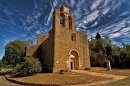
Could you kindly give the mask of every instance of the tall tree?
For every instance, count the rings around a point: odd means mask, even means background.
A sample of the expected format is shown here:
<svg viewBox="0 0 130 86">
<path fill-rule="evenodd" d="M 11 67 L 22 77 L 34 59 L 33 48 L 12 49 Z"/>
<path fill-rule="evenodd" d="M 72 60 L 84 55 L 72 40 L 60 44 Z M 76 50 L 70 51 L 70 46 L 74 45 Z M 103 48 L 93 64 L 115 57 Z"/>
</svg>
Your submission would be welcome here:
<svg viewBox="0 0 130 86">
<path fill-rule="evenodd" d="M 120 61 L 121 67 L 123 67 L 130 68 L 130 45 L 128 44 L 122 43 L 122 47 L 123 46 L 121 50 L 120 57 Z"/>
<path fill-rule="evenodd" d="M 100 33 L 98 31 L 96 34 L 96 38 L 98 41 L 101 37 Z"/>
<path fill-rule="evenodd" d="M 0 58 L 0 68 L 3 66 L 2 61 Z"/>
<path fill-rule="evenodd" d="M 108 44 L 106 47 L 106 51 L 107 57 L 110 55 L 112 55 L 112 49 L 110 45 Z"/>
<path fill-rule="evenodd" d="M 103 36 L 103 47 L 107 47 L 105 46 L 110 45 L 111 47 L 112 43 L 112 42 L 108 36 Z"/>
<path fill-rule="evenodd" d="M 2 59 L 2 62 L 6 65 L 11 65 L 15 66 L 16 64 L 20 62 L 21 57 L 23 57 L 24 56 L 26 43 L 27 42 L 19 40 L 15 40 L 13 41 L 12 41 L 7 44 L 6 43 L 5 50 L 5 54 Z"/>
</svg>

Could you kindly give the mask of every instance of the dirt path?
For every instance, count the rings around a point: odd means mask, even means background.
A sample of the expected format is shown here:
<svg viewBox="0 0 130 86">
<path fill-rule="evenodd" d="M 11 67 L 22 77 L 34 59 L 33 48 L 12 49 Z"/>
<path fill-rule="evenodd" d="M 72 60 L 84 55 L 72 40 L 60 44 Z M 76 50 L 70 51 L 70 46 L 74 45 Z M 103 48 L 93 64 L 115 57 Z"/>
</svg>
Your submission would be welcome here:
<svg viewBox="0 0 130 86">
<path fill-rule="evenodd" d="M 13 83 L 10 82 L 5 79 L 4 74 L 5 71 L 0 71 L 0 86 L 23 86 L 21 85 L 20 85 Z"/>
<path fill-rule="evenodd" d="M 122 80 L 120 80 L 110 83 L 99 85 L 102 86 L 130 86 L 130 77 L 127 78 Z M 99 86 L 98 84 L 97 86 Z"/>
<path fill-rule="evenodd" d="M 8 81 L 7 82 L 2 74 L 0 74 L 0 86 L 19 86 L 21 85 L 17 85 Z"/>
<path fill-rule="evenodd" d="M 101 81 L 89 84 L 83 85 L 77 85 L 80 86 L 87 86 L 85 85 L 89 86 L 88 85 L 94 86 L 97 85 L 95 86 L 99 85 L 108 83 L 113 82 L 127 78 L 127 76 L 114 75 L 101 73 L 93 72 L 86 71 L 80 70 L 73 70 L 73 72 L 84 73 L 84 74 L 88 74 L 92 75 L 97 76 L 108 78 L 111 78 L 111 80 L 103 81 Z M 102 86 L 103 86 L 104 85 L 102 85 Z"/>
</svg>

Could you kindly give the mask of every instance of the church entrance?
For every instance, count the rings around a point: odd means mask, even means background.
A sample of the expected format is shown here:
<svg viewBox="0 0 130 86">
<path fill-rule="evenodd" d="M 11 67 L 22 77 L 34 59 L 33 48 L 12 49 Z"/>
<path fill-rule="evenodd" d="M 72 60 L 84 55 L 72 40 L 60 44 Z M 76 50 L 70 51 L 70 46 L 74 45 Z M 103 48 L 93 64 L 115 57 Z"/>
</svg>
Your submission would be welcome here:
<svg viewBox="0 0 130 86">
<path fill-rule="evenodd" d="M 70 69 L 73 70 L 73 62 L 70 62 Z"/>
<path fill-rule="evenodd" d="M 79 68 L 79 56 L 77 51 L 76 50 L 72 50 L 70 53 L 69 62 L 69 68 L 72 70 L 78 70 Z"/>
</svg>

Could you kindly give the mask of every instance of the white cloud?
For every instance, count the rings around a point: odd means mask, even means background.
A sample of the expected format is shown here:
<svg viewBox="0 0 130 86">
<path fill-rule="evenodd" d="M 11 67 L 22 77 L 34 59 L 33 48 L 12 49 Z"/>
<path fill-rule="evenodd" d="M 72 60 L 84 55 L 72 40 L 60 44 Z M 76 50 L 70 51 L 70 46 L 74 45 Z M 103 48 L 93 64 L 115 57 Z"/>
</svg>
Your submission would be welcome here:
<svg viewBox="0 0 130 86">
<path fill-rule="evenodd" d="M 112 43 L 113 44 L 119 46 L 121 46 L 121 43 L 117 42 L 113 40 Z"/>
<path fill-rule="evenodd" d="M 109 35 L 111 37 L 109 38 L 114 38 L 119 37 L 123 34 L 121 33 L 113 33 Z"/>
<path fill-rule="evenodd" d="M 52 16 L 54 9 L 53 7 L 50 12 L 49 16 L 44 17 L 46 18 L 46 22 L 44 22 L 44 26 L 45 24 L 46 26 L 51 24 L 49 24 L 50 22 L 51 20 L 52 22 Z"/>
<path fill-rule="evenodd" d="M 92 26 L 93 27 L 97 25 L 98 23 L 96 20 Z"/>
<path fill-rule="evenodd" d="M 90 14 L 86 17 L 84 18 L 82 22 L 87 24 L 88 23 L 94 21 L 99 15 L 99 10 L 96 10 Z"/>
<path fill-rule="evenodd" d="M 119 32 L 125 33 L 130 32 L 130 27 L 126 27 L 128 28 L 124 28 Z"/>
<path fill-rule="evenodd" d="M 53 1 L 53 5 L 54 7 L 57 6 L 58 2 L 59 1 L 55 0 Z"/>
<path fill-rule="evenodd" d="M 107 8 L 105 8 L 102 10 L 102 14 L 105 15 L 111 10 L 108 6 Z"/>
<path fill-rule="evenodd" d="M 90 7 L 92 11 L 96 9 L 99 5 L 102 5 L 100 4 L 104 1 L 102 0 L 95 0 L 91 6 L 92 7 Z"/>
<path fill-rule="evenodd" d="M 82 28 L 87 29 L 87 27 L 86 26 L 82 26 Z"/>
<path fill-rule="evenodd" d="M 37 29 L 36 34 L 41 34 L 41 32 L 42 31 L 38 30 Z"/>
<path fill-rule="evenodd" d="M 75 1 L 74 0 L 70 0 L 70 6 L 73 7 L 74 7 L 75 3 Z"/>
<path fill-rule="evenodd" d="M 126 11 L 122 13 L 118 16 L 125 16 L 129 14 L 130 14 L 130 12 L 128 11 Z"/>
</svg>

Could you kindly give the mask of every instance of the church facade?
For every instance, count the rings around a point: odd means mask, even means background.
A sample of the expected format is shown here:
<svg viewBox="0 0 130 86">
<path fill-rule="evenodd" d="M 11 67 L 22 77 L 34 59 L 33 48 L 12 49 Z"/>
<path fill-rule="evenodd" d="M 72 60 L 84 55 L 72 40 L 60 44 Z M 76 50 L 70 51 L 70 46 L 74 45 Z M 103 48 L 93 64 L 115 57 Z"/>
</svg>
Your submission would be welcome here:
<svg viewBox="0 0 130 86">
<path fill-rule="evenodd" d="M 70 8 L 67 7 L 63 5 L 60 9 L 54 10 L 53 15 L 53 23 L 52 30 L 49 31 L 49 35 L 47 36 L 41 35 L 43 34 L 38 34 L 37 44 L 33 46 L 27 46 L 26 49 L 26 56 L 29 57 L 34 57 L 39 58 L 42 64 L 42 68 L 43 72 L 53 72 L 63 70 L 78 70 L 88 68 L 90 68 L 90 61 L 88 43 L 88 38 L 86 34 L 79 32 L 75 30 L 74 19 L 70 12 Z"/>
</svg>

